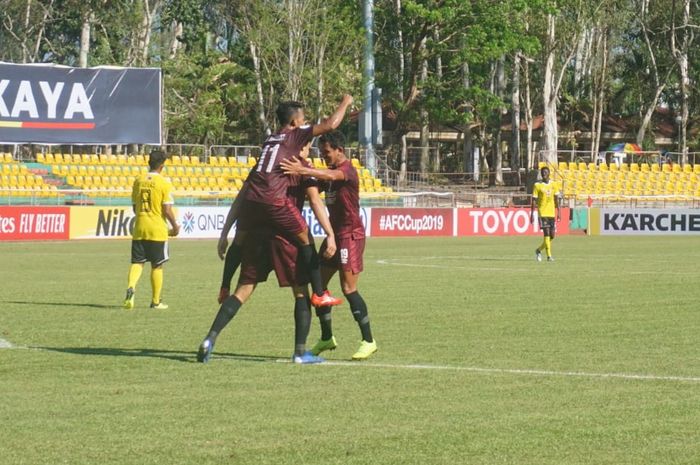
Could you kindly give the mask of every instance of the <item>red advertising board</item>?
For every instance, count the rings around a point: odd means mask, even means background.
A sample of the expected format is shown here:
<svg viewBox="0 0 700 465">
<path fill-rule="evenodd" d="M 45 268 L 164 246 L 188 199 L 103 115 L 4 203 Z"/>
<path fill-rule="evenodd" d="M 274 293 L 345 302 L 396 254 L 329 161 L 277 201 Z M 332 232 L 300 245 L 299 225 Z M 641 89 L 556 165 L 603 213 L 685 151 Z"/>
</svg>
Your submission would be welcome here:
<svg viewBox="0 0 700 465">
<path fill-rule="evenodd" d="M 454 209 L 448 208 L 372 208 L 371 221 L 371 236 L 449 236 L 453 236 L 454 214 Z"/>
<path fill-rule="evenodd" d="M 11 240 L 69 240 L 70 223 L 69 225 L 70 210 L 68 207 L 13 207 L 0 207 L 0 241 Z"/>
<path fill-rule="evenodd" d="M 458 209 L 457 218 L 458 223 L 457 230 L 457 236 L 472 236 L 476 235 L 495 236 L 518 235 L 533 235 L 540 234 L 539 223 L 535 212 L 534 223 L 530 224 L 530 208 L 513 208 L 491 209 L 475 208 L 473 209 Z M 556 224 L 558 234 L 569 234 L 569 208 L 561 208 L 561 221 Z"/>
</svg>

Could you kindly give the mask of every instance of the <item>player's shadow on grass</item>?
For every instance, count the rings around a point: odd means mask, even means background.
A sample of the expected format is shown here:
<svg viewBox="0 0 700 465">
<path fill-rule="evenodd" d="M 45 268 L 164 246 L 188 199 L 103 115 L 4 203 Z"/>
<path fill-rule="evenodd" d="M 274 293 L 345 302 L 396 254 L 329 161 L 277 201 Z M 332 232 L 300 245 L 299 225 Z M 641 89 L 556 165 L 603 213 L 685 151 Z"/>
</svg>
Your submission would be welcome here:
<svg viewBox="0 0 700 465">
<path fill-rule="evenodd" d="M 39 306 L 56 306 L 79 307 L 84 307 L 100 309 L 114 309 L 121 308 L 121 306 L 115 305 L 96 304 L 90 303 L 81 303 L 59 302 L 48 302 L 26 301 L 3 301 L 3 303 L 12 304 L 28 305 Z"/>
<path fill-rule="evenodd" d="M 98 356 L 125 357 L 138 357 L 159 358 L 188 363 L 196 363 L 196 352 L 187 352 L 171 350 L 149 349 L 133 349 L 111 348 L 89 347 L 37 347 L 35 349 L 79 355 Z M 280 360 L 280 357 L 264 355 L 225 353 L 215 353 L 213 359 L 230 359 L 251 362 L 267 362 Z"/>
</svg>

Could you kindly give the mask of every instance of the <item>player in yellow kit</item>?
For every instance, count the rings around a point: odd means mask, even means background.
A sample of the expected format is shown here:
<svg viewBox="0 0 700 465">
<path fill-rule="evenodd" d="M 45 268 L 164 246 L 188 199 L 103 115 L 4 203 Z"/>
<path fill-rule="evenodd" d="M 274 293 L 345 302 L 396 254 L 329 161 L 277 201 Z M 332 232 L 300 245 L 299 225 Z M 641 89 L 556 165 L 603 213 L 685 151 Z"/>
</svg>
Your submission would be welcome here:
<svg viewBox="0 0 700 465">
<path fill-rule="evenodd" d="M 561 189 L 558 182 L 550 180 L 550 169 L 546 166 L 541 169 L 541 181 L 534 184 L 530 215 L 530 222 L 534 223 L 534 210 L 537 205 L 540 227 L 543 233 L 544 239 L 542 244 L 535 251 L 537 261 L 542 261 L 541 251 L 545 249 L 548 261 L 554 261 L 551 251 L 551 242 L 555 236 L 556 225 L 561 219 L 559 200 L 561 193 Z"/>
<path fill-rule="evenodd" d="M 166 159 L 166 154 L 159 150 L 155 150 L 150 153 L 149 160 L 149 172 L 136 179 L 133 185 L 132 202 L 136 216 L 132 236 L 131 263 L 128 275 L 128 286 L 124 303 L 124 309 L 131 310 L 134 306 L 134 297 L 136 285 L 142 273 L 144 264 L 149 261 L 151 265 L 152 298 L 150 308 L 157 309 L 168 309 L 167 305 L 161 302 L 161 293 L 163 282 L 163 264 L 168 261 L 168 236 L 176 236 L 180 231 L 172 207 L 174 203 L 172 192 L 173 188 L 169 181 L 160 175 Z M 172 229 L 168 230 L 166 221 L 170 223 Z"/>
</svg>

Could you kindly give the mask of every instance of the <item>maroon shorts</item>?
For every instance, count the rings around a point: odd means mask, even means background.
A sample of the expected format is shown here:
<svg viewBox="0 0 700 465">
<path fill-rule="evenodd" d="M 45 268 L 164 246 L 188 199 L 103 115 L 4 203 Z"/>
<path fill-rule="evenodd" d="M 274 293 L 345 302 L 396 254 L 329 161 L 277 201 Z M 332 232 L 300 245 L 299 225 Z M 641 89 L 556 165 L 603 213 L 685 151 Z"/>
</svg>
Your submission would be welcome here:
<svg viewBox="0 0 700 465">
<path fill-rule="evenodd" d="M 337 249 L 335 255 L 329 259 L 321 258 L 323 266 L 335 268 L 340 271 L 349 271 L 356 275 L 363 270 L 363 254 L 365 246 L 365 237 L 360 237 L 350 235 L 341 237 L 336 236 L 335 238 Z M 323 257 L 326 247 L 326 240 L 323 241 L 319 252 L 319 256 Z"/>
<path fill-rule="evenodd" d="M 269 231 L 254 230 L 249 232 L 243 245 L 239 278 L 238 285 L 255 284 L 266 281 L 269 274 L 272 270 L 272 265 L 269 246 L 272 235 Z"/>
<path fill-rule="evenodd" d="M 295 236 L 307 229 L 307 224 L 300 212 L 290 200 L 286 200 L 284 205 L 271 205 L 257 202 L 249 201 L 243 203 L 237 222 L 237 230 L 248 231 L 266 229 L 272 229 L 286 235 Z"/>
<path fill-rule="evenodd" d="M 281 235 L 277 235 L 271 240 L 270 247 L 270 255 L 272 267 L 274 270 L 280 287 L 301 286 L 306 286 L 310 280 L 307 272 L 304 271 L 304 267 L 300 263 L 297 245 L 291 242 Z"/>
</svg>

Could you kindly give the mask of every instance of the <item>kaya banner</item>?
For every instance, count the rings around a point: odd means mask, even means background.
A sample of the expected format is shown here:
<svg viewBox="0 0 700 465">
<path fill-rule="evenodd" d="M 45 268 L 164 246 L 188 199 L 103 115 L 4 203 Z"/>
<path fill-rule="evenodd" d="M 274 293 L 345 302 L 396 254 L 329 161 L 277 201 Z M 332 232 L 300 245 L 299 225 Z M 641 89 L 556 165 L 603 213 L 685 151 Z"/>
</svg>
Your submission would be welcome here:
<svg viewBox="0 0 700 465">
<path fill-rule="evenodd" d="M 99 144 L 139 143 L 161 145 L 161 70 L 153 68 L 118 68 L 114 67 L 78 68 L 50 65 L 23 65 L 0 63 L 0 142 L 6 143 Z"/>
</svg>

